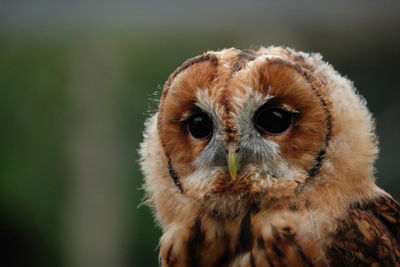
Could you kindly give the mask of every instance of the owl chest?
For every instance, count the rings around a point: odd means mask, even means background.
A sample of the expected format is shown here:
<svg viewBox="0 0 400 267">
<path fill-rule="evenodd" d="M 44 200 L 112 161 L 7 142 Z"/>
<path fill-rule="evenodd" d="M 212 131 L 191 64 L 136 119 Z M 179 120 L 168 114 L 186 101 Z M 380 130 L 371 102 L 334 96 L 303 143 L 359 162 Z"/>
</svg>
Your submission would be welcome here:
<svg viewBox="0 0 400 267">
<path fill-rule="evenodd" d="M 323 266 L 326 264 L 310 259 L 308 255 L 318 256 L 320 248 L 318 240 L 307 242 L 306 247 L 298 238 L 297 227 L 293 222 L 249 213 L 233 220 L 217 220 L 206 217 L 198 217 L 189 225 L 177 225 L 164 232 L 161 242 L 161 258 L 163 266 L 312 266 Z"/>
</svg>

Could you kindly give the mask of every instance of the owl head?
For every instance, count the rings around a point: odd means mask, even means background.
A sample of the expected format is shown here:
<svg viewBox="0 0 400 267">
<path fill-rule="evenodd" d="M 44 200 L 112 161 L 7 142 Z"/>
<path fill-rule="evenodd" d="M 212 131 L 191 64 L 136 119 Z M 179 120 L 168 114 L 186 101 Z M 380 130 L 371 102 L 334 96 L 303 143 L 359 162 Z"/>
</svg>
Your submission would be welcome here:
<svg viewBox="0 0 400 267">
<path fill-rule="evenodd" d="M 373 176 L 373 164 L 377 150 L 373 122 L 362 97 L 358 95 L 351 82 L 341 76 L 317 54 L 308 54 L 281 47 L 271 47 L 252 50 L 227 49 L 215 52 L 211 51 L 187 61 L 171 74 L 164 86 L 157 114 L 148 122 L 146 140 L 142 146 L 142 168 L 148 178 L 147 188 L 153 198 L 164 198 L 167 203 L 170 197 L 193 202 L 219 215 L 236 214 L 243 208 L 260 205 L 264 201 L 271 199 L 288 199 L 304 191 L 322 192 L 346 191 L 352 197 L 369 187 Z"/>
</svg>

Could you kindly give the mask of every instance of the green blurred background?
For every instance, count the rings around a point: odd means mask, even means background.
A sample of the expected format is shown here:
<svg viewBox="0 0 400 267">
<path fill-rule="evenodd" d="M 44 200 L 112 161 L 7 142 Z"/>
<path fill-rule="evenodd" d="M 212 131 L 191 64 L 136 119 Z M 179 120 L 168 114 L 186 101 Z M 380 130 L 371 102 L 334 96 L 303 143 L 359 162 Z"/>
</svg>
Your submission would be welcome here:
<svg viewBox="0 0 400 267">
<path fill-rule="evenodd" d="M 380 157 L 377 163 L 377 183 L 399 200 L 400 196 L 399 138 L 400 134 L 399 78 L 400 46 L 400 1 L 394 1 L 260 1 L 211 1 L 193 2 L 176 0 L 170 1 L 27 1 L 0 1 L 0 214 L 1 266 L 157 266 L 157 244 L 161 233 L 154 223 L 149 208 L 140 205 L 144 195 L 141 189 L 143 178 L 139 170 L 137 150 L 141 141 L 144 119 L 154 111 L 161 86 L 171 72 L 186 59 L 206 51 L 235 46 L 239 48 L 256 48 L 261 45 L 285 45 L 309 52 L 319 52 L 343 74 L 349 77 L 367 100 L 369 107 L 377 119 L 377 130 L 381 145 Z"/>
</svg>

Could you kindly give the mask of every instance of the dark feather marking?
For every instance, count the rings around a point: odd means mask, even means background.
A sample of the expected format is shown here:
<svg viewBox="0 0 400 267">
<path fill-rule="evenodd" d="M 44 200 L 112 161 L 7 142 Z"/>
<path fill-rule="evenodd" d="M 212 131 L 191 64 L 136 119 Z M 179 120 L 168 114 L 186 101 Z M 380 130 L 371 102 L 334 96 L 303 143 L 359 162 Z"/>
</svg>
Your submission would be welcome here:
<svg viewBox="0 0 400 267">
<path fill-rule="evenodd" d="M 239 238 L 235 253 L 236 254 L 242 253 L 243 252 L 251 250 L 252 236 L 251 221 L 250 217 L 250 213 L 247 213 L 243 218 L 241 222 L 240 229 Z"/>
<path fill-rule="evenodd" d="M 169 266 L 175 266 L 177 262 L 177 261 L 176 257 L 172 262 L 171 259 L 171 255 L 173 247 L 173 245 L 171 245 L 168 250 L 166 260 L 166 264 Z"/>
<path fill-rule="evenodd" d="M 168 265 L 169 265 L 170 259 L 171 254 L 173 246 L 171 245 L 168 250 L 166 260 Z"/>
<path fill-rule="evenodd" d="M 260 235 L 257 237 L 257 242 L 258 248 L 263 249 L 265 249 L 265 245 L 263 237 Z"/>
<path fill-rule="evenodd" d="M 277 230 L 274 226 L 271 225 L 272 234 L 274 239 L 274 241 L 272 244 L 272 249 L 279 260 L 280 261 L 280 265 L 278 266 L 284 266 L 284 265 L 281 261 L 284 256 L 284 254 L 280 248 L 277 246 L 279 246 L 283 243 L 282 242 L 281 238 Z"/>
<path fill-rule="evenodd" d="M 311 205 L 311 202 L 309 200 L 305 200 L 304 205 L 306 209 L 309 209 Z"/>
<path fill-rule="evenodd" d="M 326 127 L 324 145 L 316 156 L 314 165 L 312 166 L 308 172 L 310 178 L 314 177 L 318 172 L 321 167 L 322 161 L 325 156 L 326 150 L 327 147 L 331 138 L 332 132 L 332 124 L 331 115 L 326 102 L 320 91 L 315 87 L 312 81 L 313 77 L 313 75 L 308 71 L 304 70 L 303 72 L 303 76 L 308 80 L 311 86 L 311 88 L 319 99 L 323 108 L 325 113 Z M 296 70 L 301 70 L 301 68 L 299 64 L 294 65 L 297 66 Z"/>
<path fill-rule="evenodd" d="M 299 208 L 297 203 L 289 203 L 288 207 L 289 209 L 289 210 L 293 211 L 297 211 Z"/>
<path fill-rule="evenodd" d="M 251 212 L 254 214 L 258 213 L 260 211 L 261 207 L 260 208 L 261 204 L 259 200 L 255 200 L 255 202 L 254 202 L 250 205 L 249 210 Z"/>
<path fill-rule="evenodd" d="M 274 244 L 275 243 L 280 243 L 282 242 L 279 234 L 276 228 L 277 227 L 275 227 L 271 225 L 272 233 L 275 240 Z"/>
<path fill-rule="evenodd" d="M 179 179 L 179 177 L 174 169 L 172 165 L 171 159 L 168 156 L 168 169 L 169 173 L 173 180 L 176 186 L 178 187 L 181 192 L 182 193 L 183 193 L 183 189 Z"/>
<path fill-rule="evenodd" d="M 291 237 L 293 237 L 293 241 L 294 245 L 296 248 L 296 250 L 300 256 L 305 267 L 306 266 L 314 266 L 310 260 L 308 259 L 300 245 L 298 244 L 294 238 L 294 236 Z"/>
<path fill-rule="evenodd" d="M 265 256 L 267 257 L 265 257 L 268 263 L 268 266 L 272 267 L 276 267 L 275 266 L 271 260 L 265 252 Z"/>
<path fill-rule="evenodd" d="M 322 106 L 324 110 L 326 117 L 326 124 L 325 141 L 324 146 L 319 152 L 316 157 L 314 165 L 311 168 L 308 172 L 310 178 L 314 177 L 319 171 L 319 168 L 320 170 L 322 164 L 322 160 L 324 159 L 326 153 L 326 149 L 328 146 L 332 133 L 332 122 L 330 112 L 328 108 L 327 104 L 325 100 L 322 96 L 320 92 L 315 88 L 311 82 L 310 82 L 312 90 L 314 91 L 319 98 Z M 311 74 L 307 72 L 304 72 L 304 76 L 305 76 L 307 80 L 310 80 Z"/>
<path fill-rule="evenodd" d="M 253 253 L 251 251 L 250 254 L 250 261 L 251 267 L 256 267 L 256 266 Z"/>
<path fill-rule="evenodd" d="M 314 165 L 308 171 L 309 177 L 314 177 L 318 172 L 321 166 L 323 158 L 324 158 L 326 151 L 325 149 L 321 149 L 316 158 L 315 161 Z"/>
<path fill-rule="evenodd" d="M 318 96 L 323 107 L 326 115 L 326 129 L 324 146 L 319 152 L 316 157 L 314 165 L 311 168 L 308 172 L 310 178 L 314 177 L 319 171 L 321 167 L 322 163 L 322 161 L 324 158 L 326 153 L 326 149 L 328 146 L 329 142 L 331 138 L 332 130 L 332 124 L 330 112 L 327 106 L 326 102 L 319 92 L 312 85 L 312 88 L 316 94 Z"/>
<path fill-rule="evenodd" d="M 229 266 L 229 264 L 232 258 L 232 256 L 229 249 L 226 249 L 213 266 L 218 267 L 225 266 Z M 223 242 L 226 246 L 228 248 L 230 244 L 230 240 L 231 240 L 230 236 L 225 233 L 225 234 L 223 237 L 224 242 Z"/>
<path fill-rule="evenodd" d="M 256 59 L 256 51 L 250 50 L 244 50 L 238 54 L 237 57 L 238 60 L 236 62 L 233 66 L 232 68 L 232 72 L 237 72 L 244 68 L 246 64 L 248 61 L 252 61 Z"/>
<path fill-rule="evenodd" d="M 280 258 L 284 256 L 283 252 L 279 249 L 275 243 L 273 245 L 272 243 L 272 248 L 275 253 L 276 254 L 278 258 Z"/>
<path fill-rule="evenodd" d="M 225 266 L 229 266 L 229 264 L 232 259 L 231 255 L 228 250 L 227 248 L 224 253 L 221 256 L 216 262 L 216 263 L 211 266 L 218 267 Z"/>
<path fill-rule="evenodd" d="M 360 266 L 366 266 L 365 262 L 364 264 L 359 260 L 353 257 L 352 256 L 349 250 L 346 250 L 339 247 L 330 247 L 328 250 L 328 254 L 331 259 L 330 264 L 332 266 L 341 266 L 345 267 Z M 353 258 L 353 261 L 344 261 L 344 259 L 350 259 Z"/>
<path fill-rule="evenodd" d="M 201 230 L 201 217 L 200 216 L 196 217 L 195 222 L 191 229 L 191 235 L 188 240 L 187 244 L 188 256 L 188 266 L 196 266 L 200 263 L 201 255 L 198 254 L 199 250 L 200 251 L 204 241 L 205 235 Z"/>
<path fill-rule="evenodd" d="M 301 258 L 304 266 L 313 266 L 313 265 L 309 259 L 308 259 L 300 245 L 297 242 L 295 235 L 290 227 L 286 227 L 282 229 L 283 231 L 283 237 L 281 237 L 278 231 L 275 227 L 272 226 L 272 232 L 275 240 L 276 240 L 275 244 L 283 243 L 287 243 L 287 241 L 294 246 L 295 249 Z M 273 248 L 278 257 L 282 257 L 283 253 L 277 246 Z M 286 240 L 282 241 L 282 238 Z"/>
<path fill-rule="evenodd" d="M 269 255 L 265 252 L 267 252 L 267 248 L 266 248 L 264 239 L 263 239 L 262 235 L 259 235 L 257 238 L 257 247 L 264 253 L 266 261 L 268 262 L 268 266 L 272 267 L 276 267 L 275 266 L 272 262 L 268 256 Z"/>
</svg>

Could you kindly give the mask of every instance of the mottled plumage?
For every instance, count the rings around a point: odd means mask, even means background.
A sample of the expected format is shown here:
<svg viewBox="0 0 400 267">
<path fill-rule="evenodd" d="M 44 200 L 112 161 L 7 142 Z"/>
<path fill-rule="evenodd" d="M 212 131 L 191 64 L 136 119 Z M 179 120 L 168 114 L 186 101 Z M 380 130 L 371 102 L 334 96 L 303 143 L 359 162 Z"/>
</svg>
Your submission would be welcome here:
<svg viewBox="0 0 400 267">
<path fill-rule="evenodd" d="M 374 179 L 374 163 L 378 151 L 373 119 L 366 107 L 365 100 L 358 94 L 350 81 L 340 75 L 317 54 L 308 54 L 281 47 L 262 48 L 254 50 L 227 49 L 215 52 L 211 51 L 187 61 L 170 76 L 164 86 L 158 112 L 147 121 L 144 141 L 140 151 L 148 200 L 163 231 L 160 243 L 160 258 L 162 266 L 400 266 L 400 205 L 376 185 Z"/>
</svg>

